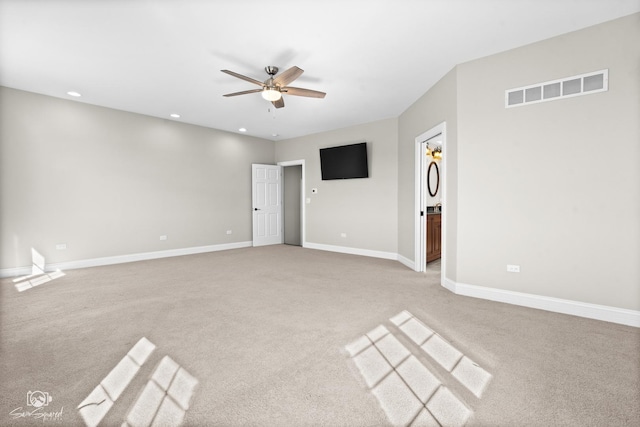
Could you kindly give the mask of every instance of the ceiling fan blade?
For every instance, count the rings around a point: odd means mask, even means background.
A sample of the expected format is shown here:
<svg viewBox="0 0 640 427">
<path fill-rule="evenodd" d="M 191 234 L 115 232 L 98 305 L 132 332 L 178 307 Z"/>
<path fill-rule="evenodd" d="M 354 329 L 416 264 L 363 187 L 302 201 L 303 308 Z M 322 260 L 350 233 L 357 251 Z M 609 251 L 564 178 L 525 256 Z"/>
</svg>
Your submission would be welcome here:
<svg viewBox="0 0 640 427">
<path fill-rule="evenodd" d="M 284 105 L 284 100 L 285 99 L 281 98 L 280 99 L 276 101 L 272 101 L 272 104 L 277 108 L 282 108 L 286 105 Z"/>
<path fill-rule="evenodd" d="M 281 73 L 274 78 L 274 83 L 282 87 L 292 82 L 302 75 L 302 73 L 305 71 L 296 66 L 294 66 Z"/>
<path fill-rule="evenodd" d="M 222 72 L 238 78 L 258 85 L 260 86 L 264 86 L 264 83 L 257 80 L 237 73 L 229 70 L 221 70 Z"/>
<path fill-rule="evenodd" d="M 291 95 L 308 97 L 317 98 L 325 98 L 326 93 L 318 91 L 308 89 L 292 87 L 285 87 L 280 90 L 284 93 Z"/>
<path fill-rule="evenodd" d="M 229 97 L 248 94 L 254 93 L 261 92 L 264 90 L 262 89 L 251 89 L 253 90 L 249 90 L 238 92 L 222 95 L 225 97 Z"/>
</svg>

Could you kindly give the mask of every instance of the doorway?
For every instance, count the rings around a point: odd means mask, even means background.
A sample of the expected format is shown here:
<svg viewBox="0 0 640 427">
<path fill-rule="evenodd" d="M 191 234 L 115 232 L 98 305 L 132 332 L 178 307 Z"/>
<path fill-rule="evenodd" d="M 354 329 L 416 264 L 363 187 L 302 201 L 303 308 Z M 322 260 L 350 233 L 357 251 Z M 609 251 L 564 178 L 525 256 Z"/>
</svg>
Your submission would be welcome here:
<svg viewBox="0 0 640 427">
<path fill-rule="evenodd" d="M 302 186 L 302 165 L 291 165 L 283 168 L 283 180 L 284 188 L 283 199 L 284 215 L 283 219 L 284 223 L 284 243 L 289 245 L 302 246 L 301 227 L 301 222 L 302 200 L 301 194 Z"/>
<path fill-rule="evenodd" d="M 284 244 L 305 247 L 305 183 L 304 175 L 305 169 L 304 160 L 296 160 L 294 161 L 280 162 L 277 164 L 283 168 L 283 222 Z"/>
<path fill-rule="evenodd" d="M 427 272 L 427 239 L 434 236 L 427 233 L 428 219 L 436 220 L 434 214 L 438 216 L 438 225 L 440 249 L 439 261 L 434 263 L 434 268 L 440 263 L 440 270 L 441 284 L 445 281 L 446 261 L 446 183 L 445 177 L 447 157 L 446 152 L 446 121 L 415 138 L 415 229 L 415 255 L 414 270 L 418 272 Z M 433 148 L 438 148 L 439 154 L 434 159 Z M 427 156 L 427 147 L 431 150 L 431 155 Z"/>
</svg>

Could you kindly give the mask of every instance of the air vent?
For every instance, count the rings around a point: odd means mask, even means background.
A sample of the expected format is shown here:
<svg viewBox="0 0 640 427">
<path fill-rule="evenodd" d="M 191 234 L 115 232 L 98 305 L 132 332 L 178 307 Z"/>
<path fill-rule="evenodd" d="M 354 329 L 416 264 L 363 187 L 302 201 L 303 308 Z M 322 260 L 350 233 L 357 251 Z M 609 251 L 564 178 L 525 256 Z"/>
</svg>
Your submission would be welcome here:
<svg viewBox="0 0 640 427">
<path fill-rule="evenodd" d="M 608 90 L 608 69 L 599 71 L 536 84 L 507 90 L 505 92 L 505 107 L 507 108 L 542 102 L 583 95 L 601 92 Z"/>
</svg>

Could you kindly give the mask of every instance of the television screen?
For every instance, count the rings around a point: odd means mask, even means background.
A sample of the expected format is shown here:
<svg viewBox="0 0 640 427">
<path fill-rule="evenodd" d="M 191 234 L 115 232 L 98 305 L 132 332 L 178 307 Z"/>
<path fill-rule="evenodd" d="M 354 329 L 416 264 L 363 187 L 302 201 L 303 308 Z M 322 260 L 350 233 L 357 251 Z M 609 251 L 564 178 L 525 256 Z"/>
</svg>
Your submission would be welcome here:
<svg viewBox="0 0 640 427">
<path fill-rule="evenodd" d="M 350 179 L 355 178 L 368 178 L 368 170 L 367 147 L 365 142 L 354 144 L 320 149 L 320 156 L 322 180 Z"/>
</svg>

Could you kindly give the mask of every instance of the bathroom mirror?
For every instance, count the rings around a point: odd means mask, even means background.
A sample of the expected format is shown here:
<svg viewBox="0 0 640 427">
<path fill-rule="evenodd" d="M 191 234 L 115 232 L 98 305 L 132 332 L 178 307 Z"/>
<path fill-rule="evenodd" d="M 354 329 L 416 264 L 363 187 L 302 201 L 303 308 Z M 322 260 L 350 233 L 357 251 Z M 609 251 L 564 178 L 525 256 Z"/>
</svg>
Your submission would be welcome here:
<svg viewBox="0 0 640 427">
<path fill-rule="evenodd" d="M 438 191 L 440 178 L 439 173 L 439 169 L 437 163 L 433 160 L 429 165 L 427 173 L 427 185 L 429 194 L 431 197 L 435 197 Z"/>
</svg>

